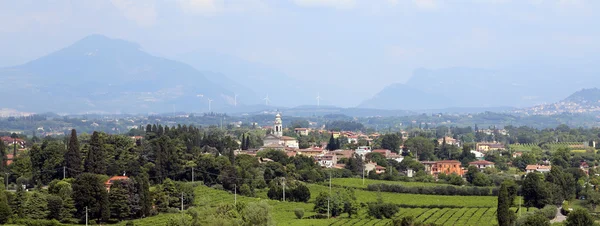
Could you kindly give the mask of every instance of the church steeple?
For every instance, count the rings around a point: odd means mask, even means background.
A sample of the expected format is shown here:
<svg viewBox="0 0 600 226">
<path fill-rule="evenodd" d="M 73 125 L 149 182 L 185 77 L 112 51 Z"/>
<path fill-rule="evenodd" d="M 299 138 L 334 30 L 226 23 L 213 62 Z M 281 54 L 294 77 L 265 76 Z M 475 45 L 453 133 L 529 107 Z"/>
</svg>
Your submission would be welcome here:
<svg viewBox="0 0 600 226">
<path fill-rule="evenodd" d="M 282 128 L 282 124 L 281 115 L 278 113 L 277 113 L 274 124 L 273 129 L 273 134 L 278 137 L 284 136 L 283 135 Z"/>
</svg>

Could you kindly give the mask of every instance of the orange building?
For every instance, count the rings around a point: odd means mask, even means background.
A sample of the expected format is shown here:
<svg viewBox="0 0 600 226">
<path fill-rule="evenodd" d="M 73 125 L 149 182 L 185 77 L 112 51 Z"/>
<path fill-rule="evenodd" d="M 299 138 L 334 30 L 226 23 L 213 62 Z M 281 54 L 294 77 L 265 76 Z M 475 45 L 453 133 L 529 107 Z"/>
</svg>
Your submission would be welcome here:
<svg viewBox="0 0 600 226">
<path fill-rule="evenodd" d="M 464 173 L 461 167 L 461 162 L 456 160 L 444 160 L 442 161 L 437 161 L 435 165 L 433 170 L 435 175 L 436 174 L 443 173 L 447 175 L 454 173 L 458 175 L 462 176 Z"/>
<path fill-rule="evenodd" d="M 461 162 L 456 160 L 444 160 L 440 161 L 424 161 L 420 162 L 425 166 L 425 171 L 429 173 L 431 175 L 437 176 L 438 174 L 443 173 L 447 175 L 454 173 L 458 175 L 463 176 L 464 172 L 461 166 Z"/>
</svg>

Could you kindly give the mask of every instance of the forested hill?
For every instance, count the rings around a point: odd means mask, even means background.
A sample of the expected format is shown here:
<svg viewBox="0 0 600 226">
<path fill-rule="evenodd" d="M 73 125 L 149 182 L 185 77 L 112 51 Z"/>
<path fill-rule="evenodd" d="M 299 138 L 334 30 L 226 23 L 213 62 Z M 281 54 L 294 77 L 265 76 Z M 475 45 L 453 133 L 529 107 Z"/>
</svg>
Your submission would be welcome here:
<svg viewBox="0 0 600 226">
<path fill-rule="evenodd" d="M 564 102 L 572 102 L 576 103 L 581 104 L 596 106 L 600 105 L 600 89 L 596 88 L 593 88 L 589 89 L 583 89 L 574 93 L 565 99 Z"/>
<path fill-rule="evenodd" d="M 214 83 L 203 74 L 187 64 L 151 55 L 147 53 L 137 44 L 122 40 L 109 38 L 101 35 L 91 35 L 65 48 L 22 65 L 0 69 L 0 79 L 4 84 L 0 92 L 5 97 L 16 96 L 20 98 L 7 98 L 0 104 L 0 108 L 14 108 L 21 111 L 46 111 L 76 113 L 87 112 L 133 113 L 144 112 L 170 112 L 174 110 L 193 111 L 208 111 L 208 98 L 213 100 L 212 105 L 213 109 L 233 104 L 233 93 Z"/>
</svg>

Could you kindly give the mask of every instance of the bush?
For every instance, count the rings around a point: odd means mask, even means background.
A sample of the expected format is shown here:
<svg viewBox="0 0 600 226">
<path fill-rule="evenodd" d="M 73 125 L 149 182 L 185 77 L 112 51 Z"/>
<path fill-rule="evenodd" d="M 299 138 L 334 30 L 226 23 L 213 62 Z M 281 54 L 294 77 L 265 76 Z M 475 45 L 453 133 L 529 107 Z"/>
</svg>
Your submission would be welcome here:
<svg viewBox="0 0 600 226">
<path fill-rule="evenodd" d="M 556 217 L 557 211 L 557 207 L 553 205 L 547 205 L 543 208 L 535 211 L 536 213 L 542 215 L 548 219 L 553 219 Z"/>
<path fill-rule="evenodd" d="M 304 209 L 300 208 L 296 208 L 294 211 L 295 215 L 298 219 L 302 219 L 304 215 Z"/>
<path fill-rule="evenodd" d="M 379 202 L 377 203 L 369 203 L 368 206 L 368 213 L 369 215 L 378 219 L 387 218 L 389 219 L 393 217 L 399 210 L 398 206 L 394 204 L 388 203 Z"/>
<path fill-rule="evenodd" d="M 62 224 L 56 220 L 42 220 L 24 219 L 20 219 L 21 220 L 17 220 L 15 223 L 19 225 L 34 226 L 61 226 L 64 224 Z"/>
</svg>

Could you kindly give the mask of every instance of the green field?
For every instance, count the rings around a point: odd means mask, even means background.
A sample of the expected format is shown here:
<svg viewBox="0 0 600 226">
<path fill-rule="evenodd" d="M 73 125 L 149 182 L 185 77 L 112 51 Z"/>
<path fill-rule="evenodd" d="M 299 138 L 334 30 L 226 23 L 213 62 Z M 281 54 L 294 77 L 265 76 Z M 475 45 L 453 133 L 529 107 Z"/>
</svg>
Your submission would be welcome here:
<svg viewBox="0 0 600 226">
<path fill-rule="evenodd" d="M 369 191 L 356 189 L 355 194 L 358 202 L 373 202 L 377 200 L 378 193 L 381 195 L 382 199 L 388 202 L 407 205 L 416 206 L 443 205 L 449 205 L 461 207 L 497 207 L 497 198 L 493 196 L 452 196 L 430 195 L 407 194 Z M 319 192 L 329 192 L 329 188 L 321 185 L 309 184 L 308 186 L 311 192 L 311 200 L 319 194 Z M 333 187 L 331 192 L 335 192 L 339 189 L 343 189 L 344 188 Z"/>
<path fill-rule="evenodd" d="M 441 225 L 491 225 L 495 223 L 496 197 L 467 196 L 442 196 L 387 193 L 381 191 L 380 196 L 387 202 L 417 206 L 438 205 L 446 205 L 459 206 L 459 208 L 401 208 L 397 216 L 400 217 L 411 216 L 428 223 L 435 223 Z M 329 192 L 329 187 L 320 185 L 310 184 L 308 186 L 311 192 L 311 199 L 308 203 L 284 202 L 266 199 L 266 195 L 264 191 L 258 193 L 259 198 L 248 197 L 237 195 L 237 202 L 253 202 L 265 200 L 273 207 L 273 219 L 277 225 L 376 225 L 387 225 L 391 224 L 391 219 L 372 219 L 367 216 L 366 209 L 362 208 L 358 215 L 353 218 L 348 218 L 346 214 L 336 218 L 328 219 L 306 219 L 317 214 L 313 210 L 314 204 L 312 203 L 320 191 Z M 234 195 L 229 192 L 215 189 L 204 186 L 197 186 L 195 190 L 196 199 L 194 203 L 196 206 L 213 208 L 222 203 L 234 203 Z M 135 220 L 136 225 L 164 225 L 173 214 L 160 214 L 160 215 L 144 219 Z M 376 200 L 379 193 L 357 189 L 355 193 L 358 203 L 372 202 Z M 301 208 L 305 210 L 304 219 L 297 219 L 294 214 L 295 208 Z M 332 193 L 344 188 L 332 187 Z M 119 224 L 124 225 L 126 221 Z"/>
</svg>

